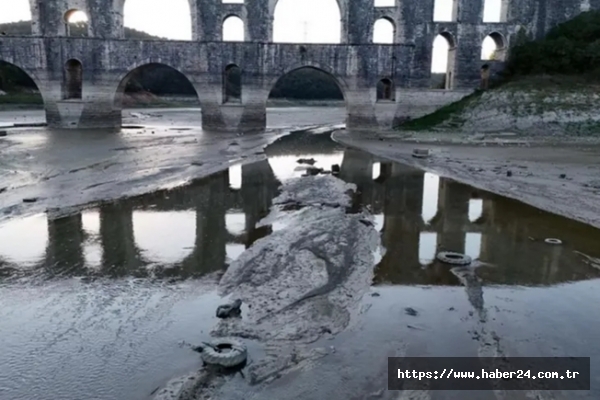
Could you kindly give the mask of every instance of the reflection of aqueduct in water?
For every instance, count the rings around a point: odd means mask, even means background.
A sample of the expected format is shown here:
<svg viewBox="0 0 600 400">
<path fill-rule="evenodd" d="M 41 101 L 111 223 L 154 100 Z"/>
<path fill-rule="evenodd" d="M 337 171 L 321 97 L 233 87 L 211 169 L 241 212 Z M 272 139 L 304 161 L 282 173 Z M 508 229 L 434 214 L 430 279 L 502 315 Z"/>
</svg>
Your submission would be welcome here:
<svg viewBox="0 0 600 400">
<path fill-rule="evenodd" d="M 480 236 L 476 251 L 482 261 L 496 264 L 495 268 L 481 268 L 478 273 L 486 281 L 501 284 L 546 284 L 597 277 L 599 272 L 580 263 L 571 251 L 530 241 L 528 237 L 541 238 L 558 235 L 567 242 L 578 240 L 578 251 L 593 253 L 599 236 L 592 228 L 555 216 L 548 216 L 531 207 L 485 193 L 446 179 L 439 179 L 437 213 L 426 223 L 422 217 L 423 203 L 430 203 L 424 172 L 386 161 L 379 164 L 375 158 L 358 151 L 345 150 L 340 177 L 357 185 L 361 202 L 369 207 L 374 215 L 383 215 L 382 240 L 387 252 L 376 271 L 375 281 L 391 283 L 459 285 L 458 281 L 445 266 L 423 261 L 420 253 L 425 235 L 433 239 L 430 250 L 447 250 L 464 252 L 468 235 Z M 221 270 L 226 266 L 228 246 L 235 245 L 247 248 L 256 240 L 270 233 L 270 227 L 255 229 L 256 223 L 267 215 L 279 185 L 270 163 L 265 160 L 241 167 L 241 189 L 230 188 L 229 170 L 219 173 L 184 188 L 142 196 L 99 208 L 99 240 L 102 250 L 100 274 L 114 277 L 144 274 L 142 266 L 160 263 L 149 258 L 136 241 L 136 213 L 150 211 L 156 213 L 179 211 L 195 212 L 195 241 L 185 257 L 161 270 L 161 276 L 191 277 Z M 83 227 L 81 213 L 72 216 L 48 222 L 48 243 L 43 266 L 49 274 L 84 275 L 86 234 Z M 226 224 L 226 213 L 236 209 L 246 217 L 244 233 L 233 233 Z M 474 198 L 481 202 L 481 215 L 476 219 L 469 217 L 469 204 Z M 373 165 L 380 165 L 380 176 L 373 180 Z M 268 152 L 271 157 L 279 152 L 275 149 Z"/>
</svg>

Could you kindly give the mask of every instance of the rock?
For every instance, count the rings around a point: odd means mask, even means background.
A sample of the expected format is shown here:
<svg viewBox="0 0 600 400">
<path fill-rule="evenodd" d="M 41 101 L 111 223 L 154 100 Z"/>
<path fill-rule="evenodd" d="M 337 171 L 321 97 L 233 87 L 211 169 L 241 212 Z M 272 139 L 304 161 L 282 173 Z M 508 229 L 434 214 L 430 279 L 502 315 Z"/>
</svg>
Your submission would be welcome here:
<svg viewBox="0 0 600 400">
<path fill-rule="evenodd" d="M 418 158 L 426 158 L 430 157 L 431 153 L 432 152 L 428 149 L 414 149 L 412 155 L 413 157 Z"/>
<path fill-rule="evenodd" d="M 311 158 L 312 159 L 301 159 L 297 160 L 297 163 L 300 164 L 314 165 L 316 162 L 317 161 Z"/>
<path fill-rule="evenodd" d="M 3 187 L 1 188 L 0 189 L 0 194 L 3 193 L 9 189 L 7 187 Z"/>
<path fill-rule="evenodd" d="M 380 297 L 380 294 L 377 292 L 375 292 L 371 294 L 371 297 Z"/>
<path fill-rule="evenodd" d="M 567 175 L 566 177 L 566 174 L 561 174 L 560 177 L 560 179 L 566 179 Z"/>
<path fill-rule="evenodd" d="M 191 165 L 194 166 L 202 166 L 205 164 L 202 162 L 192 162 Z"/>
<path fill-rule="evenodd" d="M 219 306 L 216 311 L 216 316 L 223 319 L 233 317 L 239 317 L 241 314 L 241 308 L 242 302 L 239 298 L 233 302 L 234 303 Z"/>
<path fill-rule="evenodd" d="M 322 168 L 310 167 L 308 169 L 307 167 L 306 174 L 308 176 L 315 176 L 323 172 L 324 171 Z"/>
<path fill-rule="evenodd" d="M 512 171 L 508 170 L 510 171 L 507 171 L 506 175 L 508 176 L 506 177 L 512 177 L 513 174 Z"/>
<path fill-rule="evenodd" d="M 6 133 L 8 132 L 4 130 L 0 130 L 0 137 L 6 137 L 8 133 Z"/>
<path fill-rule="evenodd" d="M 405 308 L 405 313 L 408 315 L 413 316 L 417 316 L 418 314 L 418 312 L 414 309 L 410 307 L 406 307 L 408 308 Z"/>
<path fill-rule="evenodd" d="M 38 201 L 38 198 L 24 198 L 23 201 L 25 203 L 34 203 Z"/>
<path fill-rule="evenodd" d="M 331 170 L 333 175 L 339 175 L 341 169 L 340 165 L 336 164 L 334 165 L 332 165 Z"/>
</svg>

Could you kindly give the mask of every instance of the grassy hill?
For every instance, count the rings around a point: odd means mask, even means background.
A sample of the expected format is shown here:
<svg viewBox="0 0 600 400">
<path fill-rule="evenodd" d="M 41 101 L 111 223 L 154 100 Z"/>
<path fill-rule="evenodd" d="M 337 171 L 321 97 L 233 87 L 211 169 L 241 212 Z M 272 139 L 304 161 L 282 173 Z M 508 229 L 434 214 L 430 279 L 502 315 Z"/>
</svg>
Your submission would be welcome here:
<svg viewBox="0 0 600 400">
<path fill-rule="evenodd" d="M 488 130 L 527 130 L 534 126 L 542 130 L 562 132 L 569 131 L 580 133 L 600 133 L 600 113 L 596 114 L 600 107 L 600 99 L 597 94 L 600 87 L 600 11 L 589 11 L 581 14 L 573 19 L 551 29 L 543 39 L 533 41 L 526 31 L 521 30 L 513 42 L 505 70 L 498 81 L 487 92 L 477 91 L 459 101 L 446 106 L 429 115 L 403 123 L 398 129 L 416 131 L 441 130 L 466 130 L 484 132 Z"/>
</svg>

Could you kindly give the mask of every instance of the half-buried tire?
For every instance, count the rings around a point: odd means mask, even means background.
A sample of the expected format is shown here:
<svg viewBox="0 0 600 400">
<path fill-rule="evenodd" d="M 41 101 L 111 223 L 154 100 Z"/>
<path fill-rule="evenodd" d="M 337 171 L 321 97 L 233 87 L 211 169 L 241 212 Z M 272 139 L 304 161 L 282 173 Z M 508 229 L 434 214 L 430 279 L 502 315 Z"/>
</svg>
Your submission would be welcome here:
<svg viewBox="0 0 600 400">
<path fill-rule="evenodd" d="M 469 256 L 464 254 L 452 252 L 441 252 L 437 254 L 437 259 L 442 262 L 447 264 L 454 265 L 468 265 L 472 263 L 472 258 Z"/>
<path fill-rule="evenodd" d="M 247 350 L 246 346 L 234 339 L 218 339 L 210 342 L 209 345 L 205 345 L 201 354 L 202 360 L 207 364 L 221 366 L 227 368 L 232 368 L 244 363 L 247 358 Z"/>
</svg>

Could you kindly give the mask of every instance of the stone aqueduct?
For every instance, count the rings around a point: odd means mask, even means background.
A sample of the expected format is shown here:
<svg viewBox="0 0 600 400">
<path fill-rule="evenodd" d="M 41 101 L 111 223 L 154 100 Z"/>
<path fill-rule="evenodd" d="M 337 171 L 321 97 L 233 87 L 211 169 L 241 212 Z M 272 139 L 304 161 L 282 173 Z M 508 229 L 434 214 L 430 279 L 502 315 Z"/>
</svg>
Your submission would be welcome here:
<svg viewBox="0 0 600 400">
<path fill-rule="evenodd" d="M 413 106 L 422 105 L 434 108 L 459 98 L 477 86 L 481 66 L 486 62 L 480 61 L 481 43 L 490 34 L 500 48 L 506 49 L 517 31 L 522 27 L 538 38 L 553 26 L 586 10 L 600 8 L 600 0 L 502 0 L 501 23 L 483 23 L 484 0 L 454 0 L 452 22 L 434 22 L 434 0 L 397 0 L 394 7 L 375 7 L 373 0 L 337 0 L 342 18 L 341 43 L 332 45 L 318 44 L 285 44 L 272 42 L 274 10 L 278 0 L 245 0 L 245 4 L 225 4 L 220 0 L 189 0 L 192 20 L 193 41 L 140 40 L 124 39 L 123 13 L 125 0 L 29 0 L 32 13 L 32 36 L 0 37 L 0 60 L 16 65 L 29 74 L 38 86 L 43 97 L 49 126 L 59 128 L 119 128 L 121 124 L 121 98 L 127 77 L 137 68 L 152 63 L 164 64 L 184 74 L 196 89 L 200 102 L 204 129 L 218 131 L 232 130 L 241 131 L 263 130 L 266 125 L 266 104 L 270 90 L 281 76 L 301 67 L 314 67 L 333 75 L 345 96 L 348 128 L 370 128 L 380 125 L 388 125 L 409 115 Z M 433 39 L 439 34 L 444 35 L 450 43 L 451 53 L 447 78 L 452 90 L 430 90 Z M 242 77 L 242 93 L 239 101 L 229 102 L 224 91 L 225 71 L 232 66 L 240 67 Z M 237 16 L 245 22 L 245 42 L 222 42 L 222 23 L 229 16 Z M 89 18 L 87 37 L 70 37 L 65 17 L 72 10 L 83 10 Z M 394 44 L 373 44 L 373 23 L 382 18 L 392 22 L 395 28 Z M 391 88 L 386 99 L 378 99 L 376 86 L 383 79 Z M 492 70 L 502 69 L 502 60 L 491 61 Z"/>
</svg>

